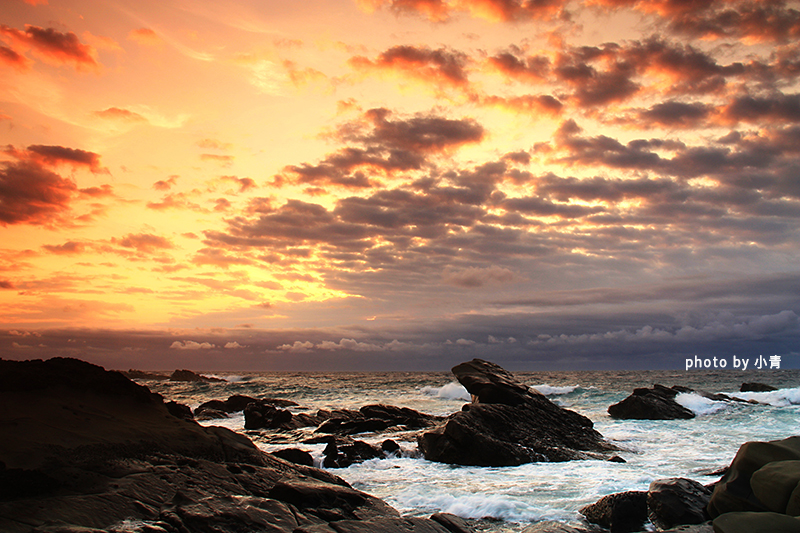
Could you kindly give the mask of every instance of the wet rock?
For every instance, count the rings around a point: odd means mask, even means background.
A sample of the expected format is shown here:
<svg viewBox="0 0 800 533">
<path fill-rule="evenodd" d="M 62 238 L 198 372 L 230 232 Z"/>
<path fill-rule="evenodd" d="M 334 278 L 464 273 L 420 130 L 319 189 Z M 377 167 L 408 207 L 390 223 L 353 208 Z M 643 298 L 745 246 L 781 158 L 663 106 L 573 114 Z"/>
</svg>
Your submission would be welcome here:
<svg viewBox="0 0 800 533">
<path fill-rule="evenodd" d="M 169 413 L 178 418 L 186 420 L 193 420 L 194 416 L 190 407 L 186 405 L 173 401 L 170 401 L 165 404 Z"/>
<path fill-rule="evenodd" d="M 781 461 L 795 461 L 800 460 L 800 435 L 781 440 L 765 442 L 747 442 L 740 447 L 731 465 L 723 477 L 717 482 L 707 508 L 709 515 L 714 518 L 728 512 L 751 511 L 769 511 L 767 505 L 756 496 L 751 486 L 751 479 L 756 471 L 772 462 Z"/>
<path fill-rule="evenodd" d="M 338 533 L 448 533 L 448 530 L 435 521 L 417 518 L 380 518 L 378 519 L 359 521 L 351 521 L 349 520 L 331 523 L 331 527 Z"/>
<path fill-rule="evenodd" d="M 650 485 L 647 496 L 648 517 L 654 525 L 662 529 L 668 529 L 676 526 L 690 524 L 701 524 L 710 518 L 704 510 L 711 496 L 712 490 L 693 480 L 682 478 L 670 478 L 653 481 Z"/>
<path fill-rule="evenodd" d="M 582 508 L 578 511 L 585 516 L 588 521 L 608 529 L 613 533 L 622 533 L 637 532 L 641 530 L 644 523 L 647 519 L 647 492 L 641 491 L 630 491 L 605 496 L 595 503 Z"/>
<path fill-rule="evenodd" d="M 381 443 L 381 450 L 385 455 L 389 455 L 398 454 L 401 450 L 399 445 L 393 440 L 387 439 Z"/>
<path fill-rule="evenodd" d="M 364 406 L 359 411 L 347 410 L 341 410 L 333 411 L 328 419 L 321 423 L 315 432 L 342 435 L 351 435 L 361 433 L 385 431 L 390 428 L 407 429 L 414 429 L 434 426 L 441 418 L 419 412 L 409 408 L 377 404 Z"/>
<path fill-rule="evenodd" d="M 674 399 L 680 391 L 656 384 L 651 388 L 636 388 L 632 394 L 620 402 L 609 407 L 608 412 L 613 418 L 626 419 L 646 419 L 655 420 L 688 419 L 694 418 L 695 414 L 690 410 L 677 403 Z"/>
<path fill-rule="evenodd" d="M 782 514 L 770 512 L 731 512 L 720 515 L 713 521 L 714 533 L 796 533 L 800 532 L 800 519 Z"/>
<path fill-rule="evenodd" d="M 169 380 L 172 381 L 203 382 L 225 382 L 226 380 L 219 378 L 202 376 L 192 371 L 184 369 L 176 370 L 170 375 Z"/>
<path fill-rule="evenodd" d="M 130 379 L 155 380 L 168 380 L 169 376 L 162 374 L 133 369 L 129 369 L 128 371 L 120 371 L 124 376 Z"/>
<path fill-rule="evenodd" d="M 586 533 L 586 530 L 574 528 L 558 522 L 550 521 L 544 521 L 525 527 L 521 533 Z"/>
<path fill-rule="evenodd" d="M 418 436 L 418 447 L 428 460 L 454 464 L 480 466 L 510 466 L 539 461 L 561 461 L 592 458 L 607 459 L 607 454 L 617 448 L 604 440 L 601 434 L 594 430 L 592 422 L 584 416 L 556 405 L 542 395 L 513 380 L 513 376 L 495 364 L 477 359 L 454 368 L 457 377 L 473 395 L 476 403 L 464 405 L 461 411 L 452 415 L 441 425 Z M 482 403 L 482 399 L 488 400 L 493 403 Z M 507 400 L 512 404 L 498 403 Z"/>
<path fill-rule="evenodd" d="M 343 531 L 338 522 L 401 520 L 397 512 L 381 500 L 351 488 L 346 482 L 324 470 L 290 463 L 261 451 L 248 438 L 221 427 L 206 427 L 171 415 L 160 396 L 118 374 L 78 360 L 58 358 L 45 361 L 19 362 L 0 360 L 0 427 L 14 429 L 0 441 L 0 488 L 0 530 L 4 533 L 84 533 L 111 530 L 112 526 L 128 520 L 142 533 L 228 533 L 248 531 Z M 414 531 L 439 530 L 440 526 L 431 520 L 415 519 Z M 370 531 L 382 531 L 372 523 Z"/>
<path fill-rule="evenodd" d="M 258 429 L 262 428 L 273 429 L 291 429 L 296 426 L 292 423 L 293 415 L 290 411 L 276 408 L 273 404 L 259 401 L 248 403 L 244 410 L 245 421 L 244 425 L 245 429 Z"/>
<path fill-rule="evenodd" d="M 438 523 L 451 533 L 472 533 L 473 530 L 467 521 L 455 515 L 448 513 L 435 513 L 429 518 Z"/>
<path fill-rule="evenodd" d="M 314 466 L 313 458 L 309 452 L 296 448 L 286 448 L 272 452 L 272 454 L 285 460 L 298 464 L 309 466 Z"/>
<path fill-rule="evenodd" d="M 740 392 L 769 392 L 778 390 L 777 388 L 770 385 L 756 382 L 744 382 L 740 388 Z"/>
<path fill-rule="evenodd" d="M 338 445 L 334 442 L 330 442 L 326 447 L 323 453 L 324 457 L 323 464 L 326 468 L 345 468 L 354 464 L 363 462 L 367 460 L 384 457 L 382 450 L 362 441 L 354 441 L 350 443 Z"/>
</svg>

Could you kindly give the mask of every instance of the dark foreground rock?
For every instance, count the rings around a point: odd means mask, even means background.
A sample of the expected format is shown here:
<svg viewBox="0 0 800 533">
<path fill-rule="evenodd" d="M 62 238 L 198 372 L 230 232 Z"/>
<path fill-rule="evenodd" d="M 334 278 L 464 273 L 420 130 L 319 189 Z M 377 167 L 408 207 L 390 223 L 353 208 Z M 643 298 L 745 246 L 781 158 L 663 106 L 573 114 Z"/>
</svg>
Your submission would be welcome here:
<svg viewBox="0 0 800 533">
<path fill-rule="evenodd" d="M 443 418 L 419 412 L 410 408 L 379 404 L 362 406 L 358 411 L 350 410 L 341 410 L 333 411 L 330 417 L 317 428 L 316 432 L 340 435 L 350 435 L 369 432 L 380 432 L 391 428 L 399 430 L 408 429 L 419 429 L 433 426 L 442 420 Z"/>
<path fill-rule="evenodd" d="M 124 522 L 142 523 L 141 530 L 175 533 L 279 532 L 353 533 L 367 531 L 448 533 L 449 529 L 434 520 L 401 518 L 387 503 L 354 489 L 338 477 L 314 468 L 293 464 L 259 450 L 248 438 L 221 427 L 206 427 L 171 415 L 160 396 L 118 374 L 78 360 L 58 358 L 45 361 L 0 361 L 0 427 L 4 428 L 0 451 L 0 532 L 9 533 L 107 531 Z"/>
<path fill-rule="evenodd" d="M 654 481 L 650 484 L 647 495 L 648 516 L 651 522 L 661 529 L 667 529 L 677 526 L 691 524 L 702 524 L 710 519 L 705 509 L 712 495 L 712 490 L 693 480 L 682 478 L 668 478 Z"/>
<path fill-rule="evenodd" d="M 595 503 L 581 508 L 579 512 L 585 516 L 588 521 L 608 529 L 613 533 L 627 533 L 640 531 L 647 518 L 647 491 L 629 491 L 605 496 Z"/>
<path fill-rule="evenodd" d="M 450 416 L 443 424 L 418 436 L 418 445 L 426 459 L 451 464 L 482 466 L 510 466 L 539 461 L 561 461 L 592 458 L 607 459 L 609 452 L 618 449 L 604 440 L 588 418 L 554 404 L 541 394 L 516 381 L 512 375 L 494 363 L 477 359 L 454 367 L 452 371 L 473 397 L 474 403 L 466 404 L 461 411 Z"/>
</svg>

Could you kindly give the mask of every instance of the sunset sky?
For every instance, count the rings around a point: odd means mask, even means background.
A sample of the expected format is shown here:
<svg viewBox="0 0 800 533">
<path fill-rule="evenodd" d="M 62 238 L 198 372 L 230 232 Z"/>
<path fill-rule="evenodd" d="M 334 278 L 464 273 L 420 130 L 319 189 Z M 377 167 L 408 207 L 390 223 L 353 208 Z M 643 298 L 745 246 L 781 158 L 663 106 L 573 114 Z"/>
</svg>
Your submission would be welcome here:
<svg viewBox="0 0 800 533">
<path fill-rule="evenodd" d="M 717 0 L 309 0 L 301 2 L 262 0 L 1 0 L 0 27 L 0 357 L 16 359 L 75 356 L 113 368 L 236 370 L 445 369 L 478 356 L 514 369 L 684 368 L 684 357 L 781 355 L 784 369 L 800 363 L 800 2 Z"/>
</svg>

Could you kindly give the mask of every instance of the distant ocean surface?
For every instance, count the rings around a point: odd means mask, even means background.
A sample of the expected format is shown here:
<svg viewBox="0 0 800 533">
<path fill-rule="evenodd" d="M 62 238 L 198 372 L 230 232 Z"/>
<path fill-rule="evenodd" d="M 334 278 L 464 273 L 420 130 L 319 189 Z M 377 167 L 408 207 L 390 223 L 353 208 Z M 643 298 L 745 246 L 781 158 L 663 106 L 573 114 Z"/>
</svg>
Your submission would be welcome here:
<svg viewBox="0 0 800 533">
<path fill-rule="evenodd" d="M 383 499 L 407 516 L 427 516 L 435 512 L 449 512 L 465 518 L 481 519 L 480 530 L 517 532 L 533 521 L 554 520 L 575 526 L 582 525 L 578 509 L 610 493 L 631 490 L 646 490 L 653 479 L 685 476 L 707 485 L 720 477 L 708 474 L 728 466 L 740 445 L 749 440 L 774 440 L 800 434 L 800 370 L 756 371 L 637 371 L 517 372 L 514 376 L 548 396 L 553 402 L 589 417 L 598 431 L 625 451 L 619 453 L 628 463 L 593 461 L 530 464 L 514 467 L 464 467 L 428 462 L 418 455 L 413 431 L 405 434 L 355 435 L 356 439 L 379 443 L 389 437 L 401 444 L 402 457 L 367 462 L 332 471 L 358 489 Z M 357 409 L 364 405 L 379 403 L 408 407 L 430 414 L 447 415 L 458 410 L 470 397 L 450 373 L 367 372 L 363 373 L 216 373 L 203 374 L 227 379 L 226 383 L 139 381 L 167 398 L 195 407 L 206 401 L 239 394 L 262 398 L 286 398 L 298 403 L 295 413 L 338 408 Z M 608 406 L 627 397 L 635 387 L 648 387 L 656 383 L 682 386 L 758 401 L 763 405 L 715 402 L 694 394 L 680 394 L 676 400 L 699 415 L 691 420 L 659 421 L 612 420 L 607 413 Z M 291 432 L 245 431 L 241 412 L 226 419 L 203 421 L 204 425 L 221 425 L 245 434 L 266 451 L 295 446 L 310 451 L 319 462 L 325 445 L 297 444 L 314 429 Z M 738 393 L 742 381 L 766 383 L 780 389 L 769 393 Z"/>
</svg>

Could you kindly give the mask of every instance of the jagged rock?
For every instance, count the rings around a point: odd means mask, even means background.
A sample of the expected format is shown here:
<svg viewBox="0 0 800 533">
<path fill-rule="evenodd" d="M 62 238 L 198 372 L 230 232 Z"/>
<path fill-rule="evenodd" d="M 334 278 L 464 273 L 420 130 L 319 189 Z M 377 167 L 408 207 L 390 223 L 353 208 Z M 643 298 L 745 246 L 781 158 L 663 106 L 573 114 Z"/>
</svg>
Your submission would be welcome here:
<svg viewBox="0 0 800 533">
<path fill-rule="evenodd" d="M 765 442 L 747 442 L 740 447 L 733 461 L 724 476 L 717 482 L 707 508 L 709 514 L 713 519 L 725 513 L 745 511 L 769 511 L 768 506 L 755 495 L 751 486 L 751 479 L 755 472 L 772 462 L 779 461 L 795 461 L 800 460 L 800 435 L 781 440 Z M 757 478 L 756 484 L 760 483 Z"/>
<path fill-rule="evenodd" d="M 605 496 L 593 504 L 587 505 L 578 511 L 585 516 L 588 521 L 608 529 L 613 533 L 627 533 L 640 531 L 647 518 L 647 492 L 641 491 L 630 491 Z"/>
<path fill-rule="evenodd" d="M 195 416 L 202 416 L 207 411 L 215 412 L 231 413 L 240 412 L 244 410 L 248 404 L 255 402 L 260 402 L 278 407 L 291 407 L 299 405 L 295 402 L 290 400 L 275 398 L 258 399 L 243 395 L 234 395 L 225 400 L 211 400 L 204 403 L 197 407 L 195 411 Z"/>
<path fill-rule="evenodd" d="M 272 454 L 283 459 L 293 463 L 308 466 L 314 466 L 313 458 L 309 452 L 296 448 L 286 448 L 272 452 Z"/>
<path fill-rule="evenodd" d="M 721 515 L 713 521 L 714 533 L 800 533 L 800 519 L 783 514 L 771 512 L 730 512 Z"/>
<path fill-rule="evenodd" d="M 290 429 L 296 426 L 292 423 L 293 415 L 290 411 L 276 408 L 273 404 L 257 401 L 248 404 L 244 409 L 245 422 L 244 425 L 245 429 L 257 429 L 261 428 L 274 429 Z"/>
<path fill-rule="evenodd" d="M 157 380 L 168 380 L 169 376 L 162 374 L 133 369 L 129 369 L 128 371 L 120 371 L 124 376 L 130 379 Z"/>
<path fill-rule="evenodd" d="M 225 382 L 226 380 L 219 378 L 203 376 L 189 370 L 183 369 L 181 370 L 176 370 L 170 375 L 169 380 L 172 381 L 205 382 Z"/>
<path fill-rule="evenodd" d="M 593 458 L 608 459 L 607 453 L 618 449 L 609 443 L 594 429 L 591 421 L 578 413 L 559 407 L 542 395 L 513 380 L 513 375 L 492 363 L 476 359 L 453 368 L 455 375 L 473 395 L 477 403 L 463 405 L 461 411 L 452 415 L 441 425 L 418 436 L 419 448 L 428 460 L 454 464 L 480 466 L 510 466 L 539 461 L 561 461 Z M 482 399 L 488 399 L 491 403 L 482 403 Z M 510 404 L 498 403 L 509 400 Z"/>
<path fill-rule="evenodd" d="M 653 481 L 650 485 L 647 496 L 648 517 L 654 525 L 662 529 L 666 529 L 681 525 L 692 524 L 701 524 L 709 519 L 705 509 L 711 495 L 712 490 L 693 480 L 682 478 L 670 478 Z"/>
<path fill-rule="evenodd" d="M 324 455 L 323 465 L 327 468 L 345 468 L 354 464 L 363 462 L 367 460 L 383 457 L 383 451 L 363 441 L 355 441 L 347 444 L 338 445 L 334 442 L 329 442 L 323 453 Z"/>
<path fill-rule="evenodd" d="M 620 402 L 609 407 L 608 412 L 613 418 L 626 419 L 646 419 L 655 420 L 690 419 L 696 417 L 693 412 L 674 401 L 679 391 L 656 384 L 651 388 L 636 388 L 632 394 Z"/>
<path fill-rule="evenodd" d="M 744 382 L 740 388 L 740 392 L 769 392 L 778 390 L 777 388 L 770 385 L 756 382 Z"/>
<path fill-rule="evenodd" d="M 58 358 L 45 361 L 0 361 L 0 427 L 12 428 L 0 441 L 0 530 L 4 533 L 79 533 L 106 531 L 123 521 L 140 524 L 141 533 L 229 533 L 247 531 L 344 531 L 337 523 L 356 524 L 363 520 L 370 521 L 369 531 L 382 531 L 375 524 L 404 521 L 387 503 L 352 488 L 343 480 L 323 470 L 292 464 L 261 451 L 248 438 L 221 427 L 206 427 L 171 415 L 160 396 L 118 374 L 78 360 Z M 414 518 L 414 530 L 445 532 L 435 521 Z"/>
</svg>

